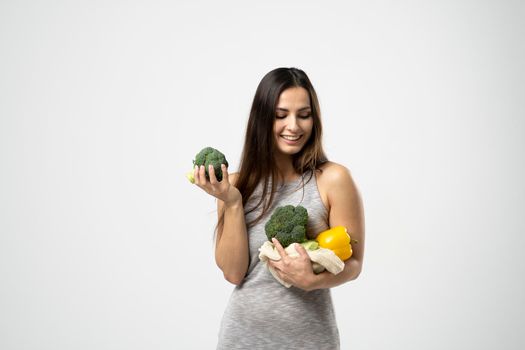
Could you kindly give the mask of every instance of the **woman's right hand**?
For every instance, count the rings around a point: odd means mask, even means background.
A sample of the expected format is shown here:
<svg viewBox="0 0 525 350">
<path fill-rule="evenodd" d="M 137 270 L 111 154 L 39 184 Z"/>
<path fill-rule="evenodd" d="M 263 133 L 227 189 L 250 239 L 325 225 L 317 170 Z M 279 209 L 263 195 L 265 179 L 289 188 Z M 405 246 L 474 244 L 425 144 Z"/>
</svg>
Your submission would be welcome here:
<svg viewBox="0 0 525 350">
<path fill-rule="evenodd" d="M 242 197 L 238 189 L 233 186 L 229 181 L 229 176 L 226 165 L 221 163 L 222 177 L 222 181 L 219 182 L 216 177 L 213 166 L 210 164 L 208 171 L 210 180 L 208 181 L 205 176 L 205 169 L 204 165 L 198 166 L 196 164 L 194 171 L 195 184 L 209 194 L 223 201 L 227 205 L 235 204 L 236 200 L 242 202 Z"/>
</svg>

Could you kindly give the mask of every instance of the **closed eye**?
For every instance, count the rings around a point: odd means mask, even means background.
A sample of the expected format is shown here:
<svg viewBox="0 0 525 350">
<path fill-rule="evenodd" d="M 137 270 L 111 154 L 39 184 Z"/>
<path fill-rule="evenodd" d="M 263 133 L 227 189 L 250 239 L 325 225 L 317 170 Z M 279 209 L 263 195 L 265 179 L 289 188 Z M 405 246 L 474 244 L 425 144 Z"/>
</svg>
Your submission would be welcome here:
<svg viewBox="0 0 525 350">
<path fill-rule="evenodd" d="M 305 115 L 300 115 L 299 118 L 303 119 L 307 119 L 311 117 L 311 114 L 307 114 Z M 276 119 L 283 119 L 287 117 L 288 116 L 276 115 Z"/>
</svg>

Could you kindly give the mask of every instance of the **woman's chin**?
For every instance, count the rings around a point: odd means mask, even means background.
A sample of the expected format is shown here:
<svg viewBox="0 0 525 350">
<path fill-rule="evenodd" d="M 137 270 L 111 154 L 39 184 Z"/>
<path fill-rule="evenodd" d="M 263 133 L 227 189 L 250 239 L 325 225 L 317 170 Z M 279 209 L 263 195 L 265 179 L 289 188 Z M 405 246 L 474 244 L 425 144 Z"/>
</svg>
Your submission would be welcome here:
<svg viewBox="0 0 525 350">
<path fill-rule="evenodd" d="M 293 146 L 285 145 L 279 145 L 278 150 L 278 152 L 284 154 L 288 155 L 292 155 L 296 154 L 301 151 L 302 147 L 302 145 Z"/>
</svg>

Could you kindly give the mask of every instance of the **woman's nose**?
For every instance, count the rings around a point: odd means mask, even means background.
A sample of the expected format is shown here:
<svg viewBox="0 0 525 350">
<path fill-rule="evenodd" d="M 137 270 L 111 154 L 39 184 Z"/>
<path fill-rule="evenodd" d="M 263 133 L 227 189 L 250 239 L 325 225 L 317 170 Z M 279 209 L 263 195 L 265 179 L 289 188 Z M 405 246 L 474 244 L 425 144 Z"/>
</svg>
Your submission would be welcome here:
<svg viewBox="0 0 525 350">
<path fill-rule="evenodd" d="M 297 117 L 295 116 L 291 116 L 287 125 L 287 129 L 293 132 L 297 131 L 299 128 L 297 121 Z"/>
</svg>

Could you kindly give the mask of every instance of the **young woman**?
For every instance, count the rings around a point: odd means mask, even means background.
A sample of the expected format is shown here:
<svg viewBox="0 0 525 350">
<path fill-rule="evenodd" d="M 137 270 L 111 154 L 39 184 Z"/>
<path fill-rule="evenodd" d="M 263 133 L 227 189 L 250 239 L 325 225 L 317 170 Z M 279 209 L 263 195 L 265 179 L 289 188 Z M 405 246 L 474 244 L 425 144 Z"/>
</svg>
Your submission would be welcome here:
<svg viewBox="0 0 525 350">
<path fill-rule="evenodd" d="M 217 349 L 339 349 L 339 334 L 329 289 L 357 278 L 362 269 L 364 250 L 364 217 L 361 198 L 349 171 L 346 167 L 327 160 L 321 144 L 322 131 L 319 105 L 316 93 L 308 77 L 302 70 L 294 68 L 278 68 L 266 74 L 257 88 L 249 118 L 239 172 L 231 174 L 222 165 L 223 179 L 219 183 L 211 166 L 209 170 L 210 180 L 206 180 L 203 166 L 194 169 L 195 184 L 217 199 L 219 217 L 216 232 L 215 260 L 227 280 L 236 285 L 222 319 Z M 258 257 L 258 249 L 267 239 L 264 226 L 275 208 L 288 204 L 304 206 L 308 211 L 307 236 L 311 239 L 328 228 L 341 225 L 346 227 L 358 244 L 353 244 L 353 256 L 346 261 L 344 270 L 336 275 L 326 272 L 315 275 L 307 254 L 302 246 L 297 247 L 301 257 L 290 259 L 278 241 L 273 241 L 283 259 L 271 263 L 282 280 L 291 284 L 292 288 L 286 288 L 275 279 Z"/>
</svg>

